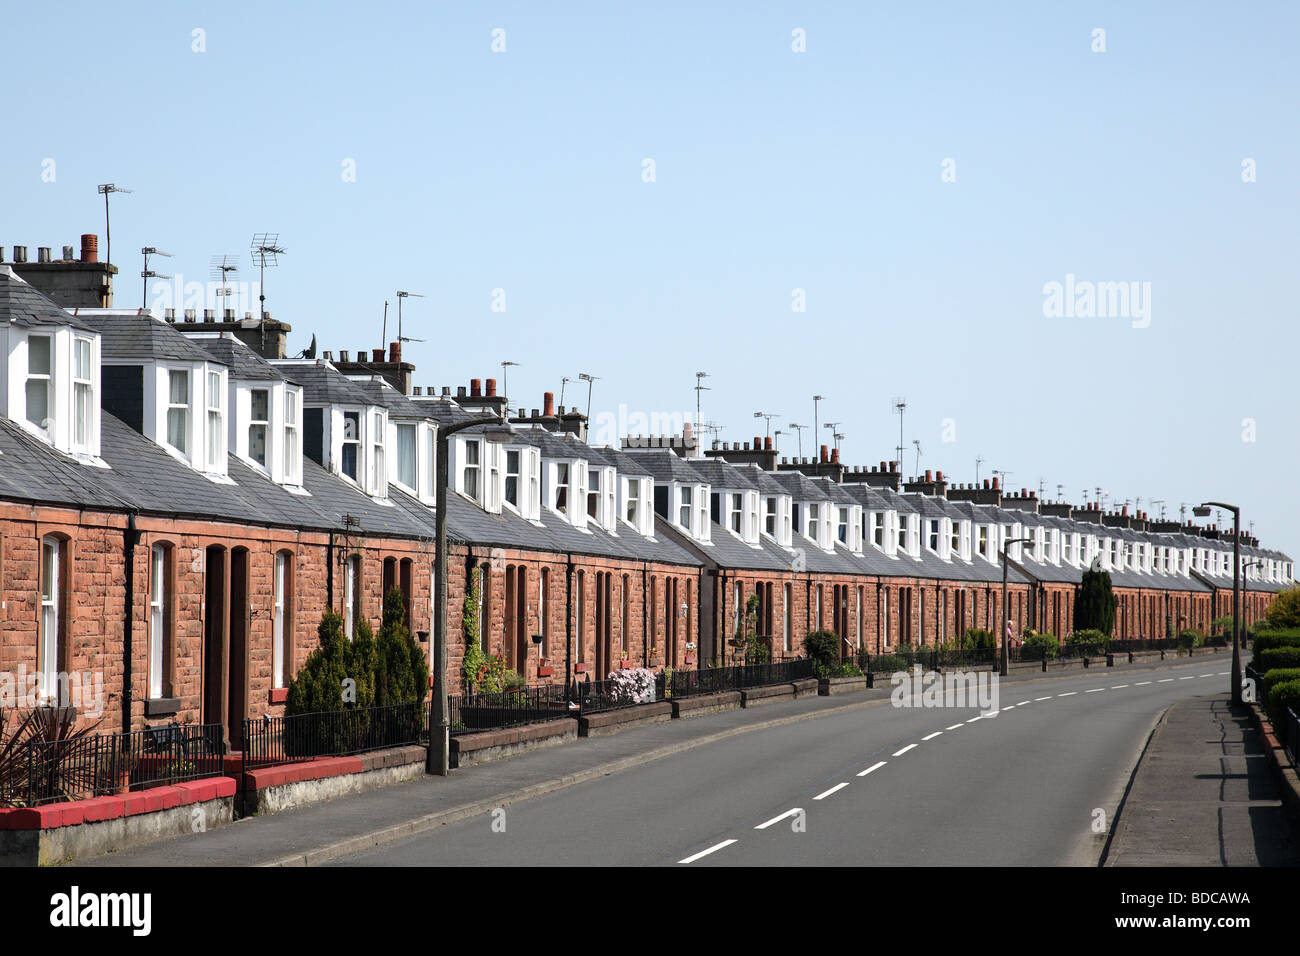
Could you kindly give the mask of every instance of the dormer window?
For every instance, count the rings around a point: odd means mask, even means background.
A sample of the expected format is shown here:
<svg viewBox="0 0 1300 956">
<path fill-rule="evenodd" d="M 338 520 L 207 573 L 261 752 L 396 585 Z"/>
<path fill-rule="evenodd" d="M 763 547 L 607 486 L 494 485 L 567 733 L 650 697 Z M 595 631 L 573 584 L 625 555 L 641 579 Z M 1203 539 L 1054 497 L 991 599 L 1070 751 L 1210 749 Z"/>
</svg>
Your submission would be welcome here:
<svg viewBox="0 0 1300 956">
<path fill-rule="evenodd" d="M 380 494 L 384 491 L 386 473 L 384 469 L 384 443 L 385 425 L 383 412 L 375 411 L 372 417 L 373 423 L 370 437 L 372 448 L 372 462 L 371 481 L 372 493 Z"/>
<path fill-rule="evenodd" d="M 480 446 L 478 442 L 468 441 L 464 443 L 465 459 L 462 471 L 462 492 L 476 501 L 479 497 L 480 471 L 481 467 L 480 458 Z"/>
<path fill-rule="evenodd" d="M 849 545 L 849 509 L 845 507 L 838 508 L 837 535 L 837 539 L 845 545 Z"/>
<path fill-rule="evenodd" d="M 341 467 L 343 475 L 355 482 L 359 482 L 358 472 L 359 462 L 361 455 L 360 430 L 360 412 L 343 412 L 343 431 L 341 457 Z"/>
<path fill-rule="evenodd" d="M 26 415 L 29 422 L 43 429 L 49 428 L 52 382 L 52 337 L 44 335 L 31 335 L 27 339 L 28 371 L 26 386 Z"/>
<path fill-rule="evenodd" d="M 75 447 L 81 450 L 88 450 L 92 445 L 94 407 L 93 386 L 92 343 L 88 338 L 77 337 L 74 341 L 73 388 L 74 418 L 73 442 Z"/>
<path fill-rule="evenodd" d="M 627 491 L 625 519 L 628 523 L 634 526 L 639 526 L 640 509 L 641 505 L 640 497 L 641 483 L 639 479 L 629 479 L 627 483 Z"/>
<path fill-rule="evenodd" d="M 417 450 L 417 425 L 404 422 L 396 424 L 397 460 L 397 480 L 410 491 L 417 491 L 418 473 Z"/>
<path fill-rule="evenodd" d="M 777 498 L 774 496 L 769 496 L 764 498 L 764 526 L 767 534 L 775 538 L 777 535 L 777 519 L 778 509 Z"/>
<path fill-rule="evenodd" d="M 518 511 L 520 507 L 519 496 L 519 488 L 521 473 L 521 454 L 519 450 L 507 450 L 506 457 L 504 500 Z"/>
<path fill-rule="evenodd" d="M 728 526 L 735 534 L 743 536 L 743 499 L 741 494 L 732 493 L 727 495 L 728 507 Z"/>
<path fill-rule="evenodd" d="M 251 396 L 250 423 L 248 430 L 248 443 L 249 457 L 255 462 L 263 467 L 267 467 L 267 433 L 270 417 L 270 392 L 265 389 L 252 389 Z"/>
<path fill-rule="evenodd" d="M 950 548 L 953 555 L 960 556 L 961 550 L 961 526 L 959 521 L 953 521 L 950 539 Z"/>
<path fill-rule="evenodd" d="M 183 454 L 188 456 L 189 416 L 190 407 L 189 370 L 168 370 L 167 443 Z"/>
<path fill-rule="evenodd" d="M 570 479 L 570 467 L 568 463 L 556 463 L 556 478 L 554 510 L 563 515 L 567 514 Z"/>
<path fill-rule="evenodd" d="M 285 396 L 285 461 L 284 474 L 286 481 L 295 482 L 299 479 L 300 448 L 299 443 L 299 394 L 292 388 L 287 388 Z"/>
<path fill-rule="evenodd" d="M 600 486 L 601 474 L 599 470 L 589 470 L 589 483 L 587 497 L 587 515 L 599 522 L 600 520 Z"/>
<path fill-rule="evenodd" d="M 816 503 L 810 503 L 807 508 L 807 514 L 804 532 L 805 536 L 813 540 L 817 540 L 817 527 L 819 520 L 819 505 Z"/>
<path fill-rule="evenodd" d="M 215 471 L 224 471 L 224 440 L 225 430 L 223 426 L 223 392 L 220 372 L 211 371 L 207 372 L 207 432 L 208 466 Z"/>
<path fill-rule="evenodd" d="M 987 525 L 980 525 L 977 529 L 978 552 L 982 556 L 989 559 L 992 557 L 990 546 L 989 531 Z"/>
<path fill-rule="evenodd" d="M 679 525 L 690 533 L 692 526 L 693 494 L 693 487 L 684 485 L 681 489 L 681 494 L 679 516 Z"/>
</svg>

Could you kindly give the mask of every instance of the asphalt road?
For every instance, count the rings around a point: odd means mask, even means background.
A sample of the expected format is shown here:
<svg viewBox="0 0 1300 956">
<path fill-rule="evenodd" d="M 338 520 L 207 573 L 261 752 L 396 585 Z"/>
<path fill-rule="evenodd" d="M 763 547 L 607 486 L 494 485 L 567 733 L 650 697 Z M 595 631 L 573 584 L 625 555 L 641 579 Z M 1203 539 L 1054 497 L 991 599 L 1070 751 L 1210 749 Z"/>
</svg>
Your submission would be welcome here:
<svg viewBox="0 0 1300 956">
<path fill-rule="evenodd" d="M 984 718 L 976 708 L 872 707 L 741 735 L 334 862 L 335 866 L 516 865 L 1095 865 L 1130 774 L 1160 713 L 1175 701 L 1224 691 L 1227 659 L 1220 657 L 1171 669 L 1081 672 L 1077 677 L 1001 683 L 998 715 Z"/>
</svg>

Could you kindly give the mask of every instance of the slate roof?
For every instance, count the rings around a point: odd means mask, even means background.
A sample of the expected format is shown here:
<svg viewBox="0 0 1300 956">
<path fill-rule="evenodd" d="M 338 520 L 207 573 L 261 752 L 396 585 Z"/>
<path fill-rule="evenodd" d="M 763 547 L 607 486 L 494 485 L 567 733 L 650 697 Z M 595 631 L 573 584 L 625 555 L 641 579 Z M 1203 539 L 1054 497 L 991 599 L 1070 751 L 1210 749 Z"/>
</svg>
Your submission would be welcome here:
<svg viewBox="0 0 1300 956">
<path fill-rule="evenodd" d="M 719 459 L 692 459 L 689 464 L 715 490 L 721 489 L 734 490 L 757 490 L 757 483 L 742 470 Z"/>
<path fill-rule="evenodd" d="M 12 267 L 6 264 L 0 264 L 0 322 L 28 328 L 51 327 L 71 327 L 86 331 L 92 330 L 83 321 L 64 310 L 13 272 Z"/>
<path fill-rule="evenodd" d="M 631 453 L 643 464 L 644 472 L 650 475 L 660 482 L 674 481 L 691 484 L 707 483 L 707 479 L 693 467 L 693 465 L 670 450 L 664 449 L 655 449 Z"/>
<path fill-rule="evenodd" d="M 307 362 L 290 360 L 273 362 L 272 366 L 303 387 L 303 401 L 306 406 L 345 405 L 356 405 L 367 406 L 375 404 L 364 390 L 337 370 L 323 361 Z"/>
<path fill-rule="evenodd" d="M 190 362 L 210 362 L 225 364 L 169 324 L 146 314 L 91 314 L 81 316 L 86 325 L 100 333 L 101 355 L 105 362 L 138 364 L 150 360 Z"/>
<path fill-rule="evenodd" d="M 353 384 L 368 396 L 369 404 L 377 405 L 386 408 L 390 419 L 406 421 L 422 421 L 433 418 L 431 413 L 385 382 L 377 380 L 354 380 Z"/>
<path fill-rule="evenodd" d="M 259 354 L 235 337 L 224 335 L 220 337 L 186 337 L 215 360 L 228 367 L 232 378 L 243 381 L 254 381 L 277 382 L 289 379 Z"/>
</svg>

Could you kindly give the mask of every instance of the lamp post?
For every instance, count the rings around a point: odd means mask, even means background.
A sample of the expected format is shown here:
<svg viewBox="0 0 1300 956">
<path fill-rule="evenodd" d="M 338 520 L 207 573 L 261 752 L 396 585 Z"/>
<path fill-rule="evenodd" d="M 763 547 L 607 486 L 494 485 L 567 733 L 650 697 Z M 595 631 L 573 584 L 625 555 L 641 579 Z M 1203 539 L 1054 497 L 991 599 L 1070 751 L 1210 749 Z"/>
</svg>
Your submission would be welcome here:
<svg viewBox="0 0 1300 956">
<path fill-rule="evenodd" d="M 1008 540 L 1004 542 L 1002 552 L 1002 615 L 1000 663 L 999 674 L 1003 677 L 1007 677 L 1009 662 L 1008 656 L 1007 631 L 1009 626 L 1008 615 L 1008 596 L 1007 592 L 1009 548 L 1014 544 L 1033 541 L 1028 537 L 1021 537 Z"/>
<path fill-rule="evenodd" d="M 1233 634 L 1231 680 L 1231 699 L 1234 704 L 1242 704 L 1242 677 L 1240 657 L 1240 600 L 1241 578 L 1240 535 L 1240 508 L 1230 504 L 1210 501 L 1193 508 L 1193 514 L 1198 517 L 1208 517 L 1212 506 L 1232 511 L 1234 532 L 1233 539 L 1234 570 L 1233 577 Z"/>
<path fill-rule="evenodd" d="M 433 662 L 434 686 L 430 704 L 430 741 L 426 761 L 426 773 L 447 776 L 449 772 L 449 721 L 447 683 L 447 482 L 448 437 L 452 434 L 476 426 L 495 426 L 485 430 L 486 440 L 498 439 L 511 433 L 503 419 L 486 416 L 438 427 L 436 457 L 436 509 L 435 594 L 433 632 Z"/>
</svg>

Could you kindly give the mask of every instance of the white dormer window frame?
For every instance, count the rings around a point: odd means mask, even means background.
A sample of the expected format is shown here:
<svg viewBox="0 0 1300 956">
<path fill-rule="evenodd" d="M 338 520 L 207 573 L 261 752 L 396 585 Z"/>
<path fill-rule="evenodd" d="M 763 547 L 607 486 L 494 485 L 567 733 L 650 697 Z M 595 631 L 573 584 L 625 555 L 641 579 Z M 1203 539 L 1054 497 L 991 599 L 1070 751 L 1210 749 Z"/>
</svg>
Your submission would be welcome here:
<svg viewBox="0 0 1300 956">
<path fill-rule="evenodd" d="M 286 385 L 285 392 L 284 442 L 282 476 L 285 484 L 300 485 L 302 480 L 302 447 L 300 439 L 301 430 L 302 397 L 300 388 Z"/>
<path fill-rule="evenodd" d="M 192 402 L 192 369 L 166 368 L 167 389 L 165 419 L 167 445 L 184 457 L 188 458 L 192 444 L 191 406 Z"/>
<path fill-rule="evenodd" d="M 94 339 L 83 335 L 73 335 L 73 427 L 71 444 L 74 451 L 90 454 L 95 454 L 96 417 Z"/>
<path fill-rule="evenodd" d="M 247 457 L 254 464 L 268 471 L 271 463 L 271 443 L 272 401 L 273 393 L 271 387 L 253 387 L 249 393 L 249 420 L 247 428 Z M 259 409 L 259 395 L 264 396 L 264 405 Z M 257 452 L 260 445 L 260 458 Z"/>
<path fill-rule="evenodd" d="M 461 444 L 463 453 L 460 471 L 460 480 L 458 488 L 459 492 L 475 502 L 481 502 L 482 498 L 483 479 L 482 444 L 479 439 L 464 439 Z"/>
<path fill-rule="evenodd" d="M 205 470 L 222 473 L 226 472 L 225 423 L 225 386 L 223 373 L 210 367 L 205 370 L 206 422 L 206 449 Z"/>
<path fill-rule="evenodd" d="M 386 413 L 379 409 L 371 409 L 369 416 L 370 428 L 368 437 L 370 448 L 370 494 L 379 497 L 386 496 L 387 475 L 385 469 Z"/>
</svg>

